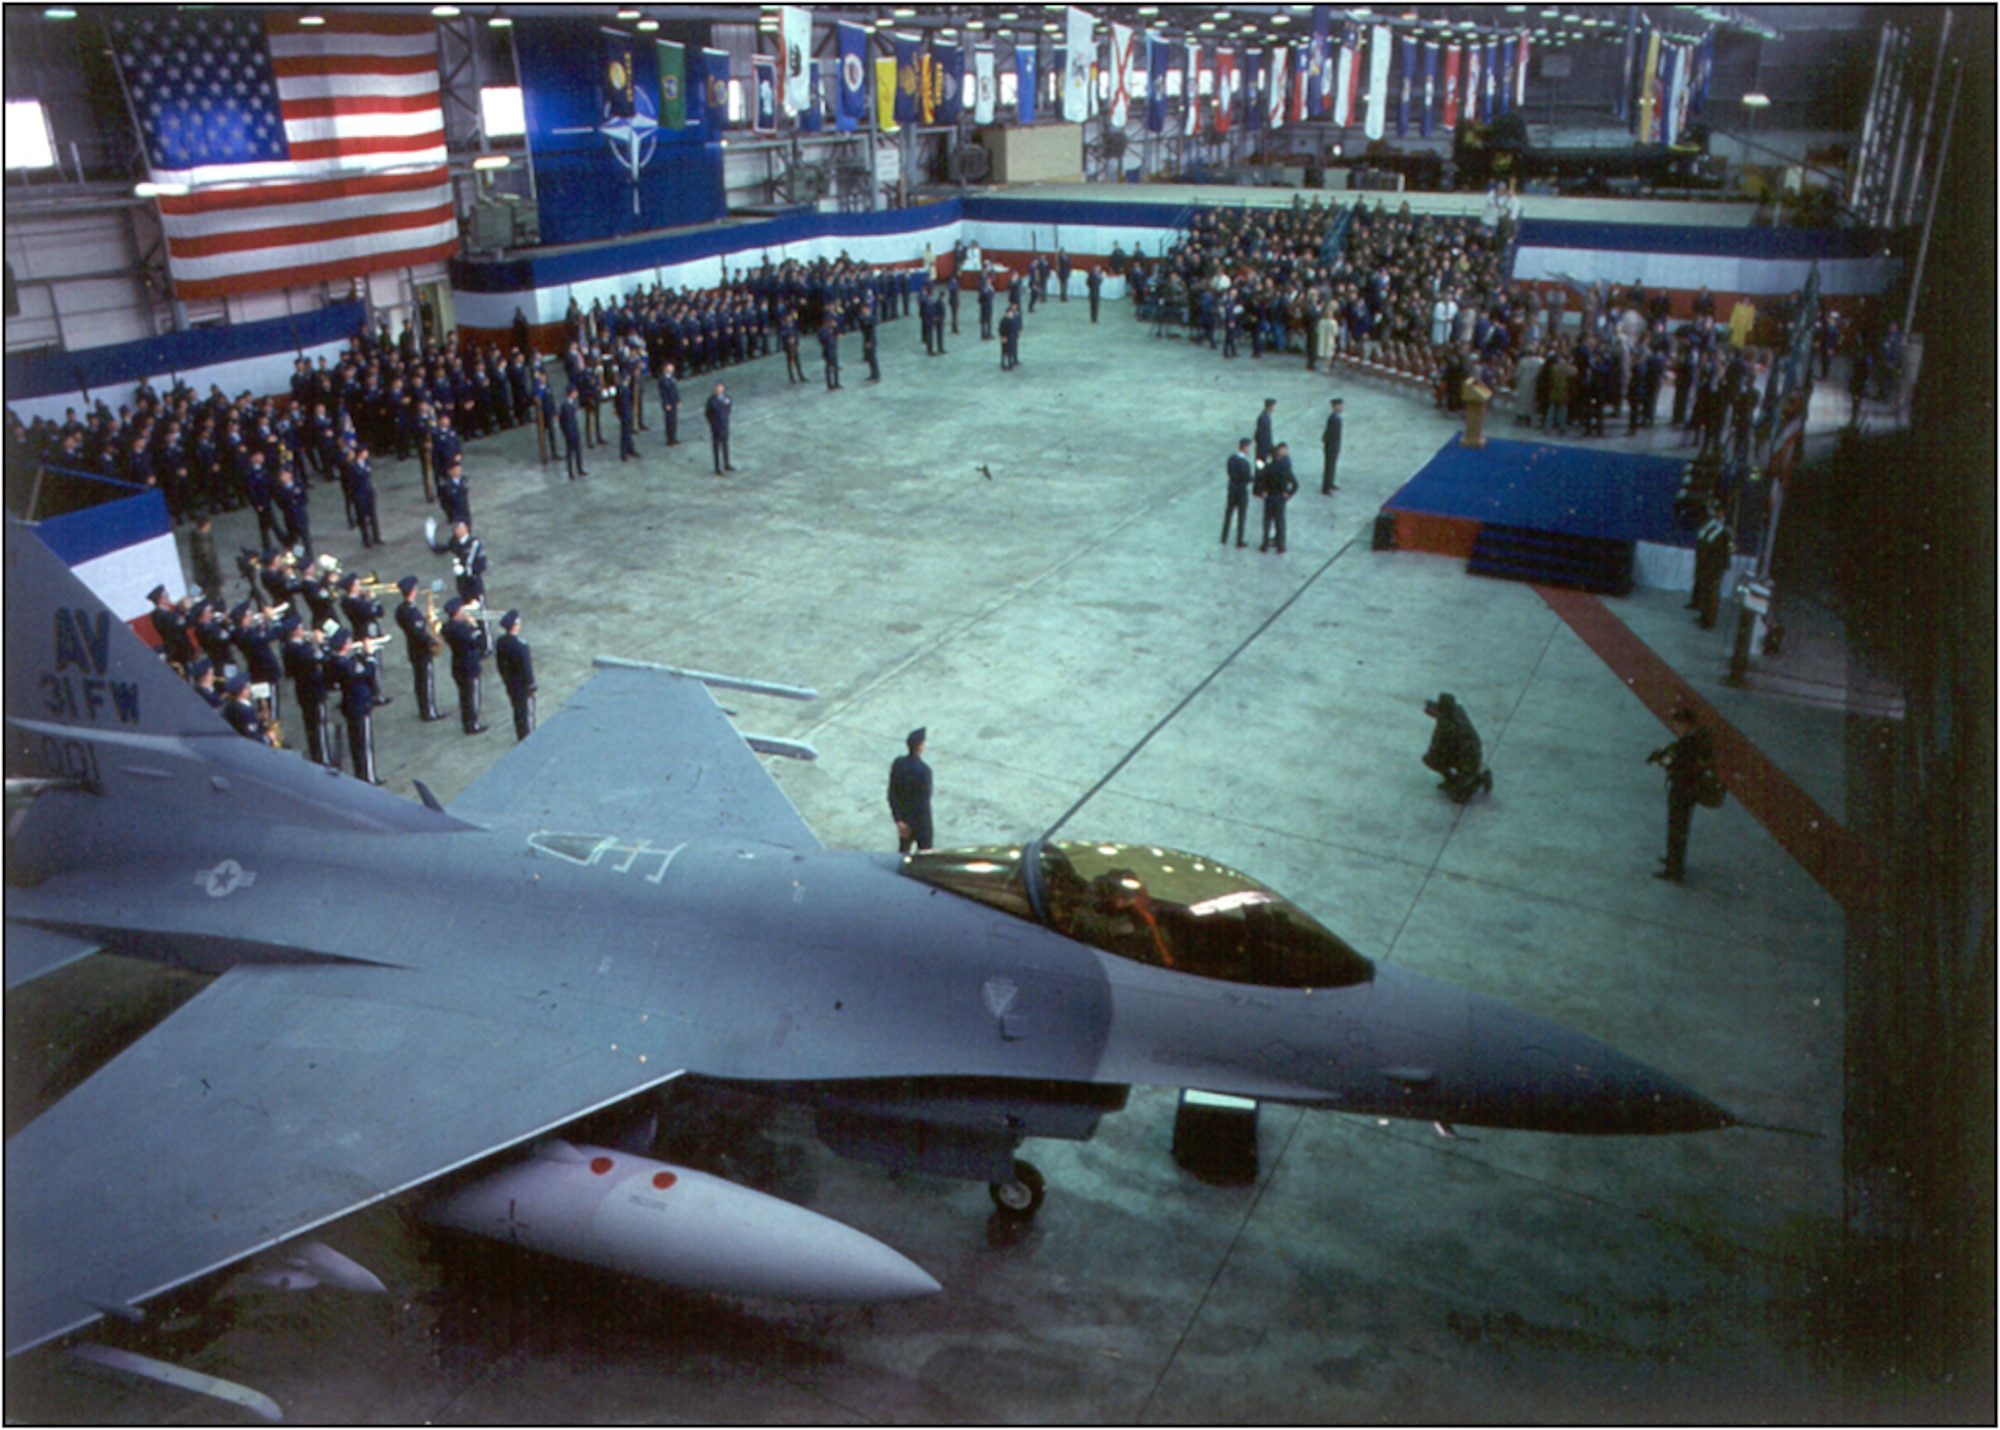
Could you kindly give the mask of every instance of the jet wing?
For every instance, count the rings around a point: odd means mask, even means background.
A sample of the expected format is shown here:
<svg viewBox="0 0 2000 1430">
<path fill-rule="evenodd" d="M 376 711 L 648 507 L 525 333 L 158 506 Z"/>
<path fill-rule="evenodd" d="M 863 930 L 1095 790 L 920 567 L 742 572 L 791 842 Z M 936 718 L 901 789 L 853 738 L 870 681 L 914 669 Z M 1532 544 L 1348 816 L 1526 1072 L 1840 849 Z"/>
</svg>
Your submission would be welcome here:
<svg viewBox="0 0 2000 1430">
<path fill-rule="evenodd" d="M 659 670 L 601 666 L 553 718 L 512 749 L 450 805 L 453 816 L 489 826 L 503 824 L 564 831 L 616 830 L 655 837 L 744 838 L 788 848 L 816 851 L 821 844 L 700 680 Z"/>
<path fill-rule="evenodd" d="M 679 1075 L 674 1068 L 616 1052 L 615 1038 L 589 1026 L 592 1009 L 486 994 L 464 979 L 445 986 L 405 969 L 245 965 L 223 976 L 15 1136 L 6 1147 L 5 1334 L 10 1355 L 489 1154 Z"/>
</svg>

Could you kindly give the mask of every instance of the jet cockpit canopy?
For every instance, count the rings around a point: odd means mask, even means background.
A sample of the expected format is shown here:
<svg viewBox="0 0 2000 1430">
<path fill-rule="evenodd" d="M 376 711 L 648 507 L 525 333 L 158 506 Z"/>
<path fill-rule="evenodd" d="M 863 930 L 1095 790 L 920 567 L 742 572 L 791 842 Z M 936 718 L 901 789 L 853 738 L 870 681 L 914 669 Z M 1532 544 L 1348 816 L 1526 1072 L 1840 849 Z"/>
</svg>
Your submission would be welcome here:
<svg viewBox="0 0 2000 1430">
<path fill-rule="evenodd" d="M 1342 987 L 1371 980 L 1373 965 L 1344 941 L 1274 891 L 1234 869 L 1199 855 L 1144 845 L 1038 840 L 1029 844 L 928 851 L 906 856 L 902 871 L 923 882 L 970 897 L 1117 956 L 1214 979 L 1245 984 L 1298 988 Z"/>
</svg>

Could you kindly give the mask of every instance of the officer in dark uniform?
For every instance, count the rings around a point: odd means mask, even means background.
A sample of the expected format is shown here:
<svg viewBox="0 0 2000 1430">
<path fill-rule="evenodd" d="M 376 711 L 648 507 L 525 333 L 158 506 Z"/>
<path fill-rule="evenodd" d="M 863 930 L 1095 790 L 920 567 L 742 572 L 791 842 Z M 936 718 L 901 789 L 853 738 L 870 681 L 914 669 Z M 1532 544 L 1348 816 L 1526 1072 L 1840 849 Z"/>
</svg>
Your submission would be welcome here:
<svg viewBox="0 0 2000 1430">
<path fill-rule="evenodd" d="M 1323 432 L 1323 471 L 1322 494 L 1330 494 L 1337 490 L 1336 471 L 1342 445 L 1344 400 L 1338 397 L 1330 400 L 1331 410 Z"/>
<path fill-rule="evenodd" d="M 437 495 L 446 523 L 470 522 L 469 484 L 464 475 L 461 461 L 455 459 L 446 467 L 440 468 L 436 481 Z"/>
<path fill-rule="evenodd" d="M 572 388 L 567 390 L 559 410 L 558 421 L 565 451 L 566 467 L 569 481 L 588 474 L 583 464 L 583 441 L 579 422 L 577 396 Z"/>
<path fill-rule="evenodd" d="M 177 672 L 184 673 L 195 658 L 195 645 L 180 610 L 169 600 L 164 585 L 156 585 L 147 595 L 153 606 L 150 617 L 168 662 Z"/>
<path fill-rule="evenodd" d="M 994 337 L 993 322 L 995 287 L 990 272 L 982 268 L 977 289 L 981 340 L 990 340 Z"/>
<path fill-rule="evenodd" d="M 629 375 L 617 379 L 615 399 L 620 445 L 620 462 L 639 457 L 634 434 L 634 417 L 635 379 Z"/>
<path fill-rule="evenodd" d="M 448 620 L 442 635 L 452 651 L 452 674 L 459 692 L 462 729 L 467 735 L 485 732 L 488 727 L 480 722 L 481 662 L 487 651 L 485 632 L 462 600 L 455 598 L 446 605 Z"/>
<path fill-rule="evenodd" d="M 1251 439 L 1239 439 L 1238 449 L 1227 461 L 1227 501 L 1221 535 L 1222 544 L 1228 543 L 1231 516 L 1235 518 L 1237 539 L 1235 544 L 1239 547 L 1247 546 L 1244 530 L 1254 473 L 1250 455 Z"/>
<path fill-rule="evenodd" d="M 258 607 L 247 599 L 232 612 L 234 624 L 232 640 L 241 658 L 240 667 L 250 681 L 266 685 L 269 689 L 270 715 L 276 719 L 283 668 L 276 631 L 264 618 Z"/>
<path fill-rule="evenodd" d="M 927 730 L 919 727 L 906 737 L 907 754 L 892 761 L 888 784 L 888 801 L 898 834 L 899 853 L 931 849 L 934 843 L 931 803 L 933 783 L 931 770 L 921 757 L 926 744 Z"/>
<path fill-rule="evenodd" d="M 536 685 L 529 644 L 519 635 L 521 620 L 519 610 L 508 610 L 501 619 L 502 635 L 496 644 L 494 655 L 497 670 L 507 690 L 512 707 L 517 740 L 525 740 L 535 727 L 535 702 Z"/>
<path fill-rule="evenodd" d="M 712 450 L 716 476 L 735 469 L 729 458 L 730 417 L 733 404 L 723 383 L 717 382 L 714 391 L 705 406 L 705 418 L 711 432 Z"/>
<path fill-rule="evenodd" d="M 349 478 L 348 485 L 358 528 L 365 549 L 382 543 L 375 490 L 372 483 L 372 466 L 369 447 L 358 443 L 347 463 Z"/>
<path fill-rule="evenodd" d="M 276 484 L 272 491 L 272 499 L 283 519 L 285 544 L 301 551 L 307 558 L 313 554 L 312 549 L 308 498 L 305 488 L 298 483 L 290 466 L 280 466 L 277 472 Z"/>
<path fill-rule="evenodd" d="M 1663 764 L 1666 771 L 1669 811 L 1667 855 L 1661 860 L 1664 866 L 1654 877 L 1673 882 L 1684 881 L 1686 853 L 1692 810 L 1698 800 L 1698 792 L 1713 764 L 1714 752 L 1711 732 L 1698 727 L 1693 711 L 1685 705 L 1674 709 L 1669 721 L 1678 738 L 1650 754 L 1647 762 Z"/>
<path fill-rule="evenodd" d="M 674 366 L 670 361 L 662 364 L 657 382 L 666 446 L 678 445 L 677 427 L 680 398 Z"/>
<path fill-rule="evenodd" d="M 228 680 L 226 687 L 227 698 L 222 708 L 226 720 L 237 733 L 267 746 L 275 745 L 270 732 L 252 704 L 249 694 L 250 677 L 240 672 Z"/>
<path fill-rule="evenodd" d="M 1274 411 L 1276 403 L 1276 398 L 1266 398 L 1262 411 L 1257 418 L 1254 431 L 1255 437 L 1255 460 L 1261 466 L 1269 462 L 1272 456 L 1275 443 L 1273 432 Z"/>
<path fill-rule="evenodd" d="M 1482 743 L 1469 717 L 1450 693 L 1440 693 L 1436 700 L 1425 702 L 1425 713 L 1435 721 L 1433 736 L 1422 763 L 1442 776 L 1439 786 L 1457 803 L 1464 804 L 1478 789 L 1492 790 L 1493 782 L 1491 771 L 1482 768 Z"/>
<path fill-rule="evenodd" d="M 188 669 L 188 676 L 195 690 L 212 708 L 220 709 L 224 696 L 216 689 L 214 661 L 206 656 L 196 657 Z"/>
<path fill-rule="evenodd" d="M 365 646 L 354 641 L 345 629 L 338 629 L 327 641 L 329 673 L 338 689 L 342 714 L 345 719 L 350 753 L 356 777 L 369 784 L 383 783 L 376 777 L 372 727 L 372 711 L 377 701 L 378 668 Z"/>
<path fill-rule="evenodd" d="M 1733 535 L 1713 503 L 1707 507 L 1707 519 L 1697 534 L 1695 556 L 1695 574 L 1692 595 L 1688 606 L 1696 610 L 1698 625 L 1704 629 L 1712 629 L 1717 618 L 1721 589 L 1734 548 Z"/>
<path fill-rule="evenodd" d="M 1001 363 L 1002 370 L 1010 370 L 1018 365 L 1018 342 L 1023 323 L 1021 311 L 1017 303 L 1011 303 L 1000 323 Z"/>
<path fill-rule="evenodd" d="M 427 538 L 434 553 L 452 555 L 459 599 L 466 602 L 481 602 L 485 596 L 484 578 L 488 565 L 482 541 L 471 534 L 468 523 L 462 520 L 454 523 L 451 536 L 442 543 L 437 541 L 434 528 L 427 527 Z"/>
<path fill-rule="evenodd" d="M 407 653 L 412 670 L 420 718 L 426 724 L 443 718 L 436 701 L 434 660 L 440 645 L 429 618 L 414 597 L 420 582 L 415 575 L 407 575 L 398 581 L 397 586 L 403 597 L 394 614 L 396 624 L 405 637 Z"/>
<path fill-rule="evenodd" d="M 818 335 L 823 357 L 826 386 L 828 390 L 838 389 L 841 385 L 839 378 L 839 326 L 830 312 L 819 329 Z"/>
<path fill-rule="evenodd" d="M 1259 471 L 1263 504 L 1263 543 L 1259 550 L 1273 550 L 1282 555 L 1286 549 L 1286 505 L 1298 488 L 1288 451 L 1288 444 L 1280 442 L 1275 448 L 1270 459 Z"/>
<path fill-rule="evenodd" d="M 1093 324 L 1098 322 L 1101 291 L 1103 279 L 1101 270 L 1095 266 L 1086 271 L 1086 283 L 1090 309 L 1090 320 Z"/>
<path fill-rule="evenodd" d="M 325 699 L 327 690 L 327 675 L 322 651 L 316 640 L 317 632 L 294 615 L 289 615 L 280 624 L 285 640 L 282 652 L 285 674 L 292 680 L 301 718 L 307 758 L 321 765 L 332 764 L 327 739 Z"/>
</svg>

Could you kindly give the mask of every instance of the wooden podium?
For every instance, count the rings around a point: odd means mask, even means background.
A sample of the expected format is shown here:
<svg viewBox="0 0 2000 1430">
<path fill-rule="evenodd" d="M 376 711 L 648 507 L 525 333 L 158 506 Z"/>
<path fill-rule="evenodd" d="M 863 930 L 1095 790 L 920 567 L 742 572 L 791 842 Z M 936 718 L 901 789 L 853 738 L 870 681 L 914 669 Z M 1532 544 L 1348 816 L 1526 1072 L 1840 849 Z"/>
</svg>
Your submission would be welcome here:
<svg viewBox="0 0 2000 1430">
<path fill-rule="evenodd" d="M 1467 378 L 1461 393 L 1465 419 L 1465 430 L 1462 446 L 1469 448 L 1479 448 L 1485 446 L 1484 430 L 1488 405 L 1493 395 L 1492 390 L 1474 378 Z"/>
</svg>

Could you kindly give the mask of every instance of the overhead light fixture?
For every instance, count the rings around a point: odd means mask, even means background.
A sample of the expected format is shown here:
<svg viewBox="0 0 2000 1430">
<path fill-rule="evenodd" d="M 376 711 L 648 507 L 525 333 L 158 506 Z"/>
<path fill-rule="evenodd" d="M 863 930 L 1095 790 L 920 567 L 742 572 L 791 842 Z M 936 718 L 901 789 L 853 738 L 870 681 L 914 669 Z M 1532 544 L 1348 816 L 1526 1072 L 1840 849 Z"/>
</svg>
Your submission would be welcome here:
<svg viewBox="0 0 2000 1430">
<path fill-rule="evenodd" d="M 899 19 L 907 19 L 914 18 L 917 12 L 912 8 L 895 8 L 892 12 L 893 17 Z"/>
<path fill-rule="evenodd" d="M 661 24 L 658 20 L 650 18 L 640 19 L 635 28 L 642 32 L 649 32 L 657 31 Z"/>
<path fill-rule="evenodd" d="M 1284 25 L 1289 24 L 1291 18 L 1290 15 L 1283 13 L 1277 13 L 1270 18 L 1273 25 Z"/>
<path fill-rule="evenodd" d="M 511 158 L 507 153 L 481 155 L 474 159 L 471 166 L 476 170 L 487 171 L 508 168 L 511 164 Z"/>
<path fill-rule="evenodd" d="M 513 23 L 511 17 L 496 12 L 487 22 L 490 28 L 509 28 Z"/>
<path fill-rule="evenodd" d="M 973 18 L 966 21 L 966 29 L 973 31 L 983 31 L 985 28 L 985 21 L 977 18 Z"/>
<path fill-rule="evenodd" d="M 460 8 L 451 4 L 439 4 L 432 7 L 431 13 L 435 18 L 446 19 L 457 18 L 461 13 Z"/>
<path fill-rule="evenodd" d="M 297 22 L 301 27 L 320 27 L 326 23 L 324 16 L 316 13 L 307 13 L 299 16 Z"/>
<path fill-rule="evenodd" d="M 1771 99 L 1759 90 L 1744 94 L 1741 101 L 1746 107 L 1755 108 L 1770 107 Z"/>
<path fill-rule="evenodd" d="M 64 7 L 52 7 L 44 10 L 43 14 L 45 19 L 60 21 L 75 19 L 78 13 L 74 8 Z"/>
<path fill-rule="evenodd" d="M 190 192 L 189 184 L 176 182 L 162 183 L 144 181 L 135 185 L 134 191 L 137 196 L 147 198 L 185 195 Z"/>
<path fill-rule="evenodd" d="M 635 21 L 641 17 L 641 12 L 632 8 L 625 8 L 617 11 L 617 20 L 628 22 Z"/>
<path fill-rule="evenodd" d="M 1205 32 L 1213 32 L 1216 28 L 1216 22 L 1212 20 L 1208 20 L 1199 23 L 1198 29 Z"/>
</svg>

